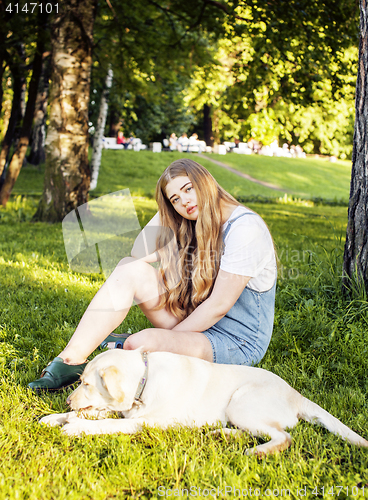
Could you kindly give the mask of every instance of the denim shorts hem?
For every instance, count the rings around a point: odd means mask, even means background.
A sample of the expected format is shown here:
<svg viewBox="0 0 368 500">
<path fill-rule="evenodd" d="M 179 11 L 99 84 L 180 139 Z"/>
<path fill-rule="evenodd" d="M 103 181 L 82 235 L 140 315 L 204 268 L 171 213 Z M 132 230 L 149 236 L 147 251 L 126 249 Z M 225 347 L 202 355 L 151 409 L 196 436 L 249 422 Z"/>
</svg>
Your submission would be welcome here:
<svg viewBox="0 0 368 500">
<path fill-rule="evenodd" d="M 214 344 L 214 343 L 210 335 L 207 335 L 207 332 L 203 332 L 203 333 L 209 341 L 211 345 L 212 351 L 212 362 L 214 363 L 218 362 L 216 360 L 216 350 Z"/>
<path fill-rule="evenodd" d="M 202 332 L 210 342 L 212 350 L 214 363 L 253 366 L 260 362 L 264 355 L 268 347 L 271 335 L 267 336 L 269 339 L 264 338 L 264 342 L 257 341 L 251 345 L 238 336 L 221 332 L 212 327 L 204 332 Z"/>
</svg>

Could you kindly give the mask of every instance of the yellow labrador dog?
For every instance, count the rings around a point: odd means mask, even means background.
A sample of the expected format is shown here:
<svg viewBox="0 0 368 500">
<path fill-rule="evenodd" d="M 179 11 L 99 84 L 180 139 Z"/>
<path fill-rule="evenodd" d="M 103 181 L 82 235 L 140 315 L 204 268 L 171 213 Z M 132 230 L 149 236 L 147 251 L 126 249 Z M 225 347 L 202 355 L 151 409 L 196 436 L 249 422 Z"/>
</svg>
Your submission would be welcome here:
<svg viewBox="0 0 368 500">
<path fill-rule="evenodd" d="M 222 429 L 226 433 L 248 431 L 254 436 L 270 436 L 270 441 L 247 451 L 260 455 L 283 450 L 291 445 L 291 437 L 284 429 L 294 427 L 300 419 L 319 424 L 355 445 L 368 447 L 368 442 L 316 404 L 305 398 L 278 376 L 263 369 L 243 366 L 214 364 L 192 357 L 163 352 L 145 353 L 140 349 L 131 351 L 116 349 L 100 354 L 88 364 L 81 378 L 81 384 L 66 400 L 74 411 L 67 413 L 50 415 L 41 419 L 41 423 L 52 425 L 64 425 L 63 430 L 67 435 L 124 433 L 131 434 L 137 432 L 145 425 L 166 428 L 175 424 L 200 427 L 206 424 L 215 425 L 221 422 L 224 427 L 229 422 L 238 429 Z M 82 415 L 103 415 L 107 412 L 120 412 L 124 418 L 108 418 L 97 420 L 85 419 Z"/>
</svg>

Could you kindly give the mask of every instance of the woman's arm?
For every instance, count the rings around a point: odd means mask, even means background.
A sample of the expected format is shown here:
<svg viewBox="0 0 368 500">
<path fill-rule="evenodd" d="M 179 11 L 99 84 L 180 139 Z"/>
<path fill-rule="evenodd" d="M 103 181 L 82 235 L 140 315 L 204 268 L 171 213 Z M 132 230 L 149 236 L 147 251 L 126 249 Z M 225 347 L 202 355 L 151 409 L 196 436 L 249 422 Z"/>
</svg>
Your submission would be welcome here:
<svg viewBox="0 0 368 500">
<path fill-rule="evenodd" d="M 155 216 L 151 219 L 139 234 L 134 242 L 133 247 L 131 252 L 131 256 L 149 263 L 157 262 L 159 259 L 156 246 L 157 239 L 161 225 L 159 214 L 158 211 Z"/>
<path fill-rule="evenodd" d="M 224 317 L 238 299 L 250 279 L 250 277 L 228 273 L 220 269 L 211 295 L 201 304 L 184 320 L 172 329 L 176 331 L 186 331 L 201 332 L 212 326 L 223 317 Z"/>
</svg>

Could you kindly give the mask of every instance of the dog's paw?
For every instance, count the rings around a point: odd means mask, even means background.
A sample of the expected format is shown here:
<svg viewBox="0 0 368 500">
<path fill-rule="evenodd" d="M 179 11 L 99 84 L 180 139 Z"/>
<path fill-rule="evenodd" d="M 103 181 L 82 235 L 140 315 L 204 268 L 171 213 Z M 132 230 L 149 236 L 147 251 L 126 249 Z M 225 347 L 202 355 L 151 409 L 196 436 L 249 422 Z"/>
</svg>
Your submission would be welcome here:
<svg viewBox="0 0 368 500">
<path fill-rule="evenodd" d="M 259 459 L 263 458 L 267 456 L 267 452 L 260 450 L 259 450 L 257 446 L 255 447 L 246 449 L 244 452 L 245 455 L 251 457 L 251 456 L 255 456 Z"/>
<path fill-rule="evenodd" d="M 75 412 L 67 412 L 69 413 L 54 414 L 48 415 L 40 419 L 39 422 L 40 423 L 44 425 L 53 426 L 61 426 L 68 422 L 74 418 L 76 418 L 76 416 Z"/>
<path fill-rule="evenodd" d="M 99 421 L 88 420 L 78 418 L 72 421 L 65 424 L 62 429 L 63 433 L 69 436 L 80 436 L 83 434 L 94 434 L 98 433 L 95 424 Z"/>
<path fill-rule="evenodd" d="M 229 440 L 231 436 L 234 437 L 240 437 L 243 433 L 244 432 L 240 429 L 236 429 L 221 428 L 210 431 L 206 435 L 206 436 L 215 435 L 220 435 L 227 441 Z"/>
</svg>

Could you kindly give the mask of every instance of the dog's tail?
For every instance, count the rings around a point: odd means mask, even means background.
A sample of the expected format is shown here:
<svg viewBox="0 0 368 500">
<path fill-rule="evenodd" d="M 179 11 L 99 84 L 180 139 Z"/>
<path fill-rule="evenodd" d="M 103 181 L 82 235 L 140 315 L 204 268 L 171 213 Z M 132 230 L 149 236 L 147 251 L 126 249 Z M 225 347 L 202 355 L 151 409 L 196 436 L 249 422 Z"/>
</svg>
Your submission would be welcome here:
<svg viewBox="0 0 368 500">
<path fill-rule="evenodd" d="M 298 417 L 314 424 L 319 424 L 335 434 L 355 445 L 364 447 L 368 447 L 368 441 L 353 431 L 339 420 L 315 403 L 303 397 L 302 407 Z"/>
</svg>

